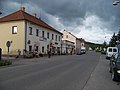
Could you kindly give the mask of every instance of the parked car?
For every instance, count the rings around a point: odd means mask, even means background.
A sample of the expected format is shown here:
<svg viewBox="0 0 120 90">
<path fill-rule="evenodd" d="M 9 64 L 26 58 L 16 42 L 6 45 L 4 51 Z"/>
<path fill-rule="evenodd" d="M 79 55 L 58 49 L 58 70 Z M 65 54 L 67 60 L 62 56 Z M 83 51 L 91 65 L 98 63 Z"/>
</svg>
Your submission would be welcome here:
<svg viewBox="0 0 120 90">
<path fill-rule="evenodd" d="M 86 52 L 86 50 L 84 49 L 80 49 L 77 53 L 77 55 L 85 54 Z"/>
<path fill-rule="evenodd" d="M 101 53 L 102 54 L 106 55 L 106 51 L 102 50 Z"/>
<path fill-rule="evenodd" d="M 112 57 L 110 60 L 110 67 L 109 70 L 111 74 L 112 72 L 112 75 L 111 76 L 113 81 L 117 81 L 120 80 L 120 55 L 117 54 L 113 56 Z"/>
<path fill-rule="evenodd" d="M 106 55 L 106 59 L 109 59 L 114 55 L 118 53 L 118 48 L 116 47 L 108 47 L 107 50 Z"/>
</svg>

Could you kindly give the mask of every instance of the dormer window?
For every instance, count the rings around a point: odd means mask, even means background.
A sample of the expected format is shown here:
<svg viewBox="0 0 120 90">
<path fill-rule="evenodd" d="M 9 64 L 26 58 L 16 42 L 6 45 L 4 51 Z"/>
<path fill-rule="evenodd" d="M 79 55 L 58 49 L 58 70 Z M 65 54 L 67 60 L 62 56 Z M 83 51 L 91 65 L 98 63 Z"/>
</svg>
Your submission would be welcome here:
<svg viewBox="0 0 120 90">
<path fill-rule="evenodd" d="M 17 34 L 17 26 L 13 26 L 12 29 L 12 34 Z"/>
</svg>

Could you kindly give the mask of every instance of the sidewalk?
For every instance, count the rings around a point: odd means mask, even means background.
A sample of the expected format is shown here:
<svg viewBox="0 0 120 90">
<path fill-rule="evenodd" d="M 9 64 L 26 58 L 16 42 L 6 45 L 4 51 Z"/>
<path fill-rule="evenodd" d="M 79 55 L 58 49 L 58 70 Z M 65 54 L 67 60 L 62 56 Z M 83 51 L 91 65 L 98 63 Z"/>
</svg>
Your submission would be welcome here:
<svg viewBox="0 0 120 90">
<path fill-rule="evenodd" d="M 60 55 L 54 55 L 56 56 L 51 56 L 51 58 L 48 58 L 48 56 L 41 57 L 35 58 L 37 57 L 31 58 L 24 58 L 20 57 L 20 58 L 13 57 L 9 57 L 9 60 L 12 61 L 12 65 L 14 66 L 15 65 L 24 65 L 36 63 L 42 63 L 40 62 L 45 63 L 47 61 L 52 61 L 56 58 L 61 56 L 65 56 L 63 55 L 58 56 Z M 8 60 L 8 57 L 2 57 L 2 60 Z"/>
<path fill-rule="evenodd" d="M 101 55 L 98 65 L 97 64 L 96 68 L 91 75 L 90 79 L 88 81 L 85 86 L 83 90 L 120 90 L 120 83 L 118 82 L 116 82 L 112 81 L 111 76 L 111 74 L 109 72 L 109 60 L 106 60 L 104 55 Z"/>
</svg>

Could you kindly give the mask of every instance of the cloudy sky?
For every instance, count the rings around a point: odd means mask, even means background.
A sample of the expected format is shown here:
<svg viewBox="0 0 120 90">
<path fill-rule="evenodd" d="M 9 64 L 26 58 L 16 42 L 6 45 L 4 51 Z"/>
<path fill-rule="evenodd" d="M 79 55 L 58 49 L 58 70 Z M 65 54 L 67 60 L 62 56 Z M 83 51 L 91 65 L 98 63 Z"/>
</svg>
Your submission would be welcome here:
<svg viewBox="0 0 120 90">
<path fill-rule="evenodd" d="M 7 15 L 18 10 L 21 6 L 24 6 L 26 8 L 26 12 L 30 13 L 36 12 L 38 17 L 40 18 L 49 24 L 56 29 L 62 32 L 64 29 L 70 32 L 79 38 L 83 38 L 87 41 L 97 43 L 103 43 L 104 41 L 109 42 L 114 32 L 117 34 L 120 28 L 120 5 L 114 6 L 112 4 L 114 0 L 0 0 L 0 10 L 3 14 L 1 16 Z"/>
</svg>

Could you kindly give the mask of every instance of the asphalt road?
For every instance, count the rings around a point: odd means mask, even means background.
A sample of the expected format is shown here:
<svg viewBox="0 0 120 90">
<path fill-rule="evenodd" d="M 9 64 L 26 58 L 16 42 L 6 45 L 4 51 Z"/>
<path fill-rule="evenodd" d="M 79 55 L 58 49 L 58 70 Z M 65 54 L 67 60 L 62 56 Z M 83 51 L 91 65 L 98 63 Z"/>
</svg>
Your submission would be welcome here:
<svg viewBox="0 0 120 90">
<path fill-rule="evenodd" d="M 101 60 L 101 56 L 99 53 L 93 52 L 87 52 L 87 54 L 81 55 L 75 55 L 59 56 L 55 56 L 50 58 L 43 58 L 43 61 L 40 57 L 40 59 L 33 59 L 26 61 L 29 63 L 23 62 L 19 65 L 14 66 L 0 69 L 0 90 L 85 90 L 97 90 L 95 87 L 94 89 L 92 85 L 96 84 L 95 80 L 91 78 L 99 79 L 95 77 L 97 76 L 96 75 L 93 77 L 90 76 L 94 75 L 94 71 L 96 74 L 98 70 L 96 70 L 96 68 L 99 69 L 99 67 L 98 67 Z M 108 90 L 106 89 L 98 89 L 101 90 Z M 97 86 L 100 88 L 102 87 Z M 93 84 L 90 83 L 92 82 Z M 102 65 L 104 65 L 103 63 Z M 104 71 L 103 69 L 102 71 Z M 104 78 L 103 80 L 105 80 Z M 114 84 L 113 85 L 114 87 Z"/>
</svg>

